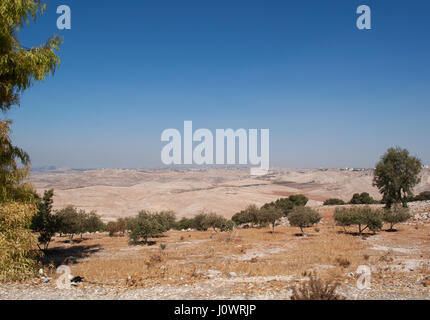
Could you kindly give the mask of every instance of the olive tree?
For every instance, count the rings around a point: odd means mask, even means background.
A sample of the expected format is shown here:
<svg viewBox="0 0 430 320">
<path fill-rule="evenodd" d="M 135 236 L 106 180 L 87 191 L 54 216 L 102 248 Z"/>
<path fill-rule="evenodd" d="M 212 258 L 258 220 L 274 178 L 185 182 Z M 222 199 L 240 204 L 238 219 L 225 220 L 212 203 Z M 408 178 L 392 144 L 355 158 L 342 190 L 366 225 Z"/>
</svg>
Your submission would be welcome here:
<svg viewBox="0 0 430 320">
<path fill-rule="evenodd" d="M 258 218 L 259 208 L 255 205 L 249 205 L 246 209 L 239 212 L 235 214 L 232 218 L 233 222 L 239 225 L 247 223 L 256 224 L 258 223 Z"/>
<path fill-rule="evenodd" d="M 358 232 L 360 236 L 364 231 L 368 229 L 375 232 L 382 229 L 383 223 L 383 215 L 381 211 L 376 209 L 373 209 L 369 207 L 363 207 L 359 208 L 337 208 L 334 214 L 334 218 L 337 225 L 341 226 L 346 227 L 354 225 L 358 226 Z"/>
<path fill-rule="evenodd" d="M 288 215 L 288 219 L 290 223 L 291 226 L 295 226 L 300 228 L 302 235 L 305 235 L 303 228 L 307 228 L 310 227 L 315 224 L 319 223 L 322 217 L 321 217 L 319 213 L 311 208 L 302 206 L 297 206 L 299 207 L 295 207 L 293 211 Z"/>
<path fill-rule="evenodd" d="M 277 221 L 284 216 L 284 214 L 282 210 L 278 208 L 274 207 L 267 207 L 269 208 L 264 208 L 260 209 L 259 215 L 260 217 L 259 219 L 261 223 L 267 224 L 271 224 L 272 228 L 272 233 L 274 232 L 275 226 Z"/>
<path fill-rule="evenodd" d="M 421 160 L 416 157 L 410 156 L 408 150 L 398 147 L 388 149 L 376 166 L 374 173 L 373 185 L 377 187 L 383 196 L 383 201 L 389 209 L 393 204 L 402 203 L 404 207 L 407 207 L 408 198 L 413 197 L 413 189 L 420 181 L 420 174 L 422 167 Z"/>
<path fill-rule="evenodd" d="M 390 231 L 394 231 L 394 228 L 393 230 L 394 225 L 400 223 L 405 222 L 411 218 L 411 214 L 409 213 L 409 209 L 401 206 L 396 205 L 389 209 L 385 209 L 383 215 L 383 221 L 389 224 L 390 226 L 389 232 Z"/>
</svg>

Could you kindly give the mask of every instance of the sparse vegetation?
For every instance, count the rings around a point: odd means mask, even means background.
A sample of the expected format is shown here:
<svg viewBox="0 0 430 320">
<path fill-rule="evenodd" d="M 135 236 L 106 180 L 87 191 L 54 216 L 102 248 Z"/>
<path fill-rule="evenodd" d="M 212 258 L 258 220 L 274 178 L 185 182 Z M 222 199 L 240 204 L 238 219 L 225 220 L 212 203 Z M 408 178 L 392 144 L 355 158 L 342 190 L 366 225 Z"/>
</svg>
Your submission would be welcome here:
<svg viewBox="0 0 430 320">
<path fill-rule="evenodd" d="M 422 192 L 418 195 L 414 197 L 411 198 L 410 201 L 429 201 L 430 199 L 430 191 L 425 191 L 423 192 Z"/>
<path fill-rule="evenodd" d="M 94 210 L 88 213 L 83 210 L 79 210 L 72 206 L 68 206 L 58 211 L 57 211 L 55 215 L 57 220 L 58 232 L 61 234 L 69 235 L 70 241 L 72 241 L 75 235 L 81 235 L 81 239 L 83 234 L 84 233 L 88 232 L 92 233 L 98 231 L 103 231 L 105 227 L 101 219 Z"/>
<path fill-rule="evenodd" d="M 233 216 L 232 219 L 237 225 L 240 225 L 249 223 L 253 225 L 258 223 L 258 217 L 259 209 L 257 206 L 253 205 L 249 205 L 246 209 L 241 211 Z"/>
<path fill-rule="evenodd" d="M 291 226 L 295 226 L 300 228 L 302 235 L 305 235 L 303 228 L 307 228 L 312 226 L 320 221 L 322 217 L 321 216 L 318 212 L 310 208 L 306 207 L 297 207 L 289 214 L 288 218 Z"/>
<path fill-rule="evenodd" d="M 276 207 L 272 207 L 268 206 L 270 207 L 260 209 L 259 213 L 260 219 L 260 223 L 265 224 L 270 224 L 272 227 L 272 233 L 274 232 L 276 223 L 278 220 L 284 216 L 284 214 L 282 210 Z"/>
<path fill-rule="evenodd" d="M 127 229 L 127 224 L 130 219 L 131 218 L 119 218 L 115 221 L 111 221 L 106 224 L 105 229 L 109 232 L 109 236 L 113 237 L 114 236 L 118 233 L 119 233 L 123 236 L 124 236 Z"/>
<path fill-rule="evenodd" d="M 130 231 L 129 236 L 131 244 L 138 244 L 142 240 L 144 244 L 148 244 L 148 238 L 155 237 L 159 236 L 173 227 L 175 223 L 175 216 L 173 212 L 167 212 L 153 213 L 145 211 L 141 211 L 136 217 L 128 221 L 127 227 Z"/>
<path fill-rule="evenodd" d="M 408 199 L 413 196 L 413 189 L 420 181 L 420 174 L 422 167 L 421 160 L 416 157 L 410 156 L 408 150 L 397 147 L 388 149 L 376 166 L 374 173 L 373 183 L 380 191 L 383 196 L 383 201 L 389 209 L 393 204 L 397 204 L 401 203 L 406 208 Z"/>
<path fill-rule="evenodd" d="M 349 203 L 352 204 L 375 204 L 379 203 L 379 202 L 372 198 L 369 193 L 365 192 L 364 192 L 360 194 L 359 193 L 355 193 Z"/>
<path fill-rule="evenodd" d="M 383 225 L 383 213 L 379 210 L 373 209 L 369 207 L 361 207 L 359 208 L 337 208 L 334 214 L 334 218 L 337 225 L 341 226 L 346 227 L 354 225 L 358 226 L 358 232 L 360 236 L 366 229 L 368 229 L 374 232 L 381 230 Z"/>
<path fill-rule="evenodd" d="M 292 295 L 291 300 L 344 300 L 344 298 L 336 293 L 336 289 L 339 287 L 340 283 L 334 283 L 331 281 L 324 281 L 317 278 L 316 274 L 311 274 L 309 277 L 310 279 L 299 287 L 292 287 L 293 294 Z"/>
<path fill-rule="evenodd" d="M 346 203 L 342 199 L 332 198 L 330 199 L 329 199 L 325 201 L 324 201 L 323 205 L 327 206 L 332 205 L 345 205 Z"/>
<path fill-rule="evenodd" d="M 38 211 L 33 217 L 31 227 L 33 231 L 39 233 L 38 242 L 39 249 L 45 250 L 45 252 L 48 248 L 52 238 L 58 230 L 59 226 L 59 221 L 57 216 L 52 213 L 53 199 L 54 192 L 52 189 L 44 192 L 44 195 L 41 201 L 39 201 L 37 207 Z M 43 248 L 41 246 L 42 244 Z"/>
<path fill-rule="evenodd" d="M 292 195 L 287 198 L 282 198 L 277 200 L 273 202 L 267 203 L 261 207 L 265 209 L 266 209 L 270 207 L 274 207 L 281 210 L 283 212 L 284 216 L 288 216 L 289 213 L 297 206 L 306 206 L 308 199 L 306 196 L 299 194 L 297 195 Z"/>
<path fill-rule="evenodd" d="M 404 207 L 396 205 L 389 209 L 385 209 L 383 215 L 383 221 L 389 224 L 390 226 L 389 231 L 393 231 L 394 229 L 393 230 L 394 225 L 400 223 L 405 222 L 411 218 L 411 216 L 408 208 L 404 208 Z"/>
</svg>

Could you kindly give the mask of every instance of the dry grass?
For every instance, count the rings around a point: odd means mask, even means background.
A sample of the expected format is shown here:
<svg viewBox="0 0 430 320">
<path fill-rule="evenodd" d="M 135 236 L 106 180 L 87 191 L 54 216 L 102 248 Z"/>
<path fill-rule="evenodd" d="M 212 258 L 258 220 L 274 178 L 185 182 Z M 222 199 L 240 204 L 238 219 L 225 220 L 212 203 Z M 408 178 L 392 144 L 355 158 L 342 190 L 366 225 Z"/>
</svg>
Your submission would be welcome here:
<svg viewBox="0 0 430 320">
<path fill-rule="evenodd" d="M 54 262 L 58 265 L 64 261 L 70 253 L 73 257 L 67 261 L 76 261 L 71 266 L 73 274 L 84 276 L 90 282 L 109 284 L 130 284 L 130 277 L 140 281 L 132 281 L 134 285 L 147 285 L 182 282 L 194 282 L 202 279 L 203 274 L 211 269 L 219 270 L 225 275 L 232 272 L 242 275 L 252 276 L 300 275 L 309 270 L 319 270 L 321 274 L 336 279 L 341 278 L 346 269 L 352 269 L 364 261 L 362 250 L 363 239 L 337 233 L 336 228 L 329 226 L 321 226 L 318 233 L 310 231 L 308 238 L 296 237 L 296 228 L 286 227 L 277 227 L 274 234 L 269 232 L 269 228 L 238 230 L 233 234 L 195 231 L 187 232 L 169 231 L 164 238 L 153 239 L 159 243 L 152 246 L 129 246 L 126 237 L 111 238 L 105 235 L 95 235 L 78 244 L 68 245 L 56 239 L 53 245 L 53 251 L 63 250 Z M 339 266 L 337 260 L 341 258 L 350 261 L 350 267 Z M 164 251 L 159 247 L 160 242 L 166 245 Z"/>
<path fill-rule="evenodd" d="M 254 292 L 260 290 L 283 290 L 295 282 L 299 283 L 315 271 L 322 281 L 346 282 L 353 283 L 357 280 L 347 274 L 355 271 L 359 265 L 374 265 L 377 271 L 371 276 L 375 283 L 390 283 L 396 280 L 410 278 L 415 281 L 429 276 L 429 268 L 420 268 L 406 275 L 392 272 L 386 267 L 397 262 L 399 258 L 407 259 L 430 259 L 430 251 L 429 226 L 423 226 L 417 231 L 413 226 L 401 225 L 397 233 L 380 232 L 375 236 L 363 238 L 341 233 L 341 228 L 328 224 L 318 225 L 318 232 L 310 228 L 306 238 L 296 236 L 298 228 L 286 227 L 277 227 L 274 234 L 270 232 L 270 228 L 237 230 L 234 234 L 224 233 L 189 231 L 191 232 L 168 231 L 164 237 L 153 239 L 157 244 L 150 246 L 129 246 L 127 237 L 111 238 L 104 234 L 88 236 L 83 242 L 70 245 L 63 243 L 63 239 L 56 239 L 53 244 L 53 248 L 56 252 L 54 264 L 69 263 L 73 274 L 85 277 L 87 285 L 93 284 L 120 287 L 146 287 L 169 284 L 175 285 L 192 284 L 207 280 L 206 276 L 209 270 L 217 270 L 222 272 L 221 278 L 228 279 L 229 272 L 235 272 L 244 282 L 235 284 L 232 292 Z M 422 249 L 407 254 L 394 251 L 380 251 L 371 249 L 375 243 L 400 247 L 413 245 Z M 253 277 L 269 277 L 272 276 L 285 276 L 292 281 L 264 279 L 260 282 Z M 161 243 L 166 245 L 164 250 L 160 247 Z"/>
</svg>

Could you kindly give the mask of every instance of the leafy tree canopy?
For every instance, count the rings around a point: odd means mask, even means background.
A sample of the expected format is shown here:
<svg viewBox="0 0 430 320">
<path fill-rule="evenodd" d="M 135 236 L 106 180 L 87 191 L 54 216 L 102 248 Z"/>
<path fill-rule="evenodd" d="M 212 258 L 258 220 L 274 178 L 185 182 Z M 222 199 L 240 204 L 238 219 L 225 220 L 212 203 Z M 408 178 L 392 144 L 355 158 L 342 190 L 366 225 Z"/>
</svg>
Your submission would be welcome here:
<svg viewBox="0 0 430 320">
<path fill-rule="evenodd" d="M 38 47 L 26 48 L 22 46 L 18 38 L 18 32 L 23 26 L 31 21 L 36 21 L 38 14 L 42 14 L 47 6 L 40 1 L 30 0 L 2 0 L 0 3 L 0 111 L 8 111 L 12 105 L 18 105 L 20 93 L 31 86 L 34 81 L 41 81 L 49 74 L 54 73 L 60 62 L 59 58 L 55 52 L 59 47 L 61 43 L 61 39 L 55 35 L 50 38 L 43 44 Z"/>
<path fill-rule="evenodd" d="M 402 203 L 406 208 L 408 199 L 413 196 L 413 189 L 420 181 L 420 173 L 422 169 L 422 165 L 421 160 L 416 157 L 410 156 L 408 150 L 397 147 L 395 148 L 391 148 L 385 153 L 377 164 L 374 173 L 373 184 L 379 189 L 383 196 L 383 201 L 389 209 L 393 204 Z"/>
</svg>

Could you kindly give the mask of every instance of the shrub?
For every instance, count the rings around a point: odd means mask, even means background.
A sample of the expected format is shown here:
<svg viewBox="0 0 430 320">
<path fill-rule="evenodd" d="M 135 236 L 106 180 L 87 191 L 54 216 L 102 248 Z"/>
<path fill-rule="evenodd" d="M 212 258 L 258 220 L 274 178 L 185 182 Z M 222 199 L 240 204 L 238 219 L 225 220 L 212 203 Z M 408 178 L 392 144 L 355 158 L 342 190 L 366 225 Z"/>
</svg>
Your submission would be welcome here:
<svg viewBox="0 0 430 320">
<path fill-rule="evenodd" d="M 118 223 L 114 221 L 111 221 L 107 223 L 106 228 L 109 233 L 110 238 L 111 237 L 115 236 L 115 234 L 119 232 L 119 227 Z"/>
<path fill-rule="evenodd" d="M 225 220 L 220 229 L 223 232 L 230 232 L 234 230 L 235 226 L 235 225 L 234 221 L 230 220 Z"/>
<path fill-rule="evenodd" d="M 100 216 L 94 211 L 88 213 L 83 210 L 78 210 L 72 206 L 68 206 L 63 209 L 56 212 L 56 217 L 58 225 L 57 229 L 61 234 L 65 234 L 69 236 L 71 241 L 75 235 L 80 234 L 82 239 L 82 234 L 88 232 L 93 233 L 99 231 L 103 231 L 105 227 L 102 221 Z"/>
<path fill-rule="evenodd" d="M 413 201 L 425 201 L 430 200 L 430 191 L 426 191 L 422 192 L 418 195 L 413 198 Z"/>
<path fill-rule="evenodd" d="M 51 213 L 53 204 L 53 198 L 54 192 L 52 189 L 44 192 L 44 195 L 41 201 L 38 202 L 37 207 L 37 213 L 33 216 L 32 220 L 31 229 L 35 232 L 39 233 L 38 240 L 38 245 L 39 249 L 46 251 L 48 248 L 52 238 L 58 230 L 59 225 L 58 221 L 57 216 Z M 41 247 L 42 244 L 43 250 Z"/>
<path fill-rule="evenodd" d="M 176 227 L 176 216 L 174 212 L 172 211 L 162 211 L 155 214 L 155 216 L 156 218 L 163 227 L 165 232 Z"/>
<path fill-rule="evenodd" d="M 334 198 L 332 198 L 327 200 L 322 204 L 326 206 L 331 205 L 344 205 L 346 204 L 345 201 L 344 201 L 340 199 Z"/>
<path fill-rule="evenodd" d="M 206 214 L 204 224 L 208 227 L 213 228 L 214 231 L 216 231 L 216 229 L 221 229 L 226 224 L 227 220 L 227 219 L 215 213 L 208 213 L 210 214 Z"/>
<path fill-rule="evenodd" d="M 274 207 L 267 207 L 269 208 L 264 208 L 260 209 L 259 214 L 259 220 L 261 224 L 271 224 L 272 226 L 272 232 L 274 232 L 276 221 L 285 215 L 281 209 Z"/>
<path fill-rule="evenodd" d="M 369 207 L 364 207 L 362 208 L 337 208 L 334 214 L 334 218 L 337 225 L 345 227 L 354 225 L 358 225 L 358 230 L 360 235 L 367 229 L 376 232 L 382 228 L 383 216 L 381 210 L 374 210 Z"/>
<path fill-rule="evenodd" d="M 288 216 L 289 213 L 297 206 L 304 206 L 308 203 L 308 198 L 303 195 L 300 194 L 296 195 L 292 195 L 287 198 L 282 198 L 277 200 L 273 202 L 267 203 L 261 207 L 264 209 L 266 209 L 270 207 L 274 207 L 281 210 L 283 212 L 284 216 Z"/>
<path fill-rule="evenodd" d="M 30 229 L 32 218 L 37 209 L 32 205 L 16 203 L 7 203 L 0 205 L 0 281 L 19 281 L 34 276 L 36 273 L 37 265 L 34 251 L 32 250 L 37 242 Z"/>
<path fill-rule="evenodd" d="M 290 195 L 288 199 L 292 202 L 294 206 L 306 206 L 307 203 L 309 199 L 305 196 L 301 194 L 297 194 L 299 195 Z"/>
<path fill-rule="evenodd" d="M 259 210 L 257 206 L 253 205 L 249 205 L 246 209 L 241 211 L 233 216 L 232 219 L 237 225 L 248 223 L 254 224 L 258 223 L 258 214 Z"/>
<path fill-rule="evenodd" d="M 56 216 L 58 220 L 58 231 L 62 234 L 68 235 L 71 241 L 74 235 L 80 234 L 83 230 L 84 213 L 82 211 L 78 211 L 75 207 L 70 205 L 56 212 Z"/>
<path fill-rule="evenodd" d="M 360 194 L 358 193 L 354 194 L 352 198 L 349 203 L 352 204 L 375 204 L 379 203 L 368 194 L 370 193 L 364 192 Z"/>
<path fill-rule="evenodd" d="M 316 275 L 310 275 L 310 280 L 302 285 L 298 288 L 292 287 L 293 294 L 292 295 L 291 300 L 343 300 L 344 298 L 336 293 L 336 290 L 340 283 L 334 283 L 329 281 L 325 281 L 317 279 Z"/>
<path fill-rule="evenodd" d="M 101 218 L 95 211 L 91 211 L 90 213 L 84 213 L 86 214 L 82 217 L 83 219 L 83 227 L 82 231 L 85 232 L 94 233 L 98 231 L 104 231 L 105 227 L 105 226 Z"/>
<path fill-rule="evenodd" d="M 406 208 L 398 206 L 393 206 L 393 207 L 389 209 L 385 209 L 383 215 L 383 221 L 390 224 L 390 231 L 391 231 L 395 230 L 393 228 L 395 224 L 404 222 L 410 219 L 411 215 L 408 208 Z"/>
<path fill-rule="evenodd" d="M 288 198 L 281 198 L 283 199 L 279 199 L 273 202 L 267 203 L 261 207 L 261 209 L 265 209 L 272 208 L 272 207 L 278 209 L 282 211 L 284 216 L 286 216 L 292 211 L 294 207 L 294 203 Z"/>
<path fill-rule="evenodd" d="M 294 226 L 299 227 L 303 235 L 304 235 L 303 227 L 304 228 L 310 227 L 313 225 L 318 223 L 321 219 L 321 218 L 320 214 L 316 211 L 308 207 L 296 207 L 288 216 L 289 221 L 291 226 Z"/>
<path fill-rule="evenodd" d="M 207 231 L 209 228 L 210 227 L 208 218 L 206 213 L 199 213 L 201 214 L 197 214 L 193 219 L 193 224 L 195 229 L 199 231 Z"/>
<path fill-rule="evenodd" d="M 167 231 L 165 226 L 156 214 L 151 213 L 144 211 L 140 211 L 138 216 L 130 220 L 127 227 L 130 231 L 129 237 L 132 244 L 138 244 L 140 240 L 143 240 L 144 245 L 148 243 L 148 238 L 158 236 Z"/>
<path fill-rule="evenodd" d="M 194 219 L 191 219 L 183 217 L 176 225 L 175 228 L 178 230 L 184 230 L 193 229 L 194 227 Z"/>
<path fill-rule="evenodd" d="M 127 229 L 127 224 L 130 219 L 129 217 L 125 218 L 118 218 L 116 222 L 115 221 L 116 225 L 117 232 L 120 232 L 122 236 L 124 236 Z"/>
</svg>

